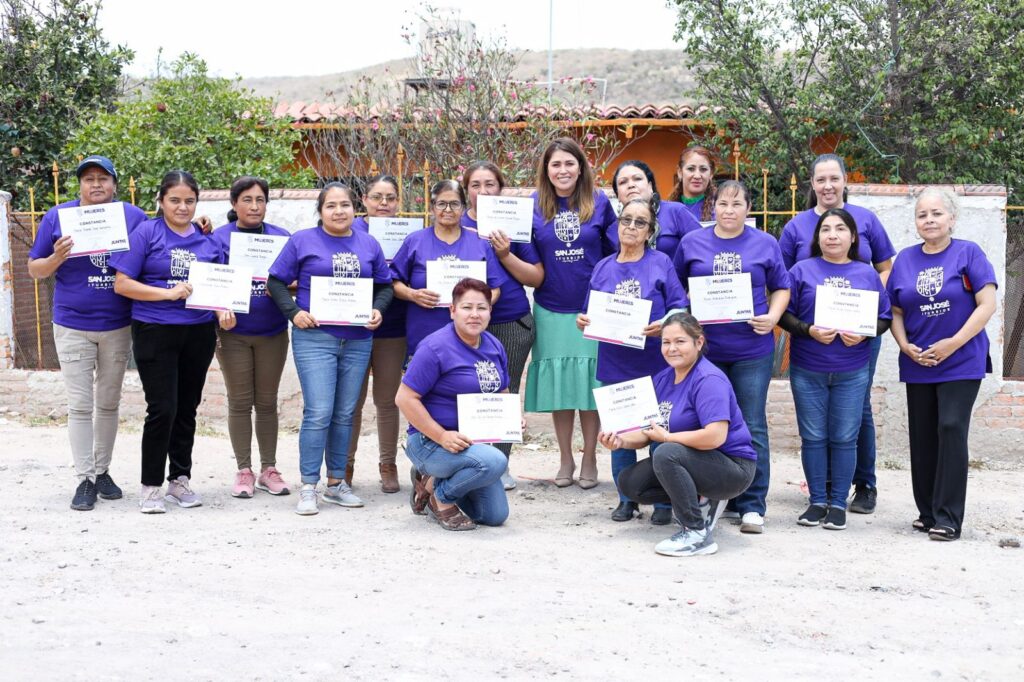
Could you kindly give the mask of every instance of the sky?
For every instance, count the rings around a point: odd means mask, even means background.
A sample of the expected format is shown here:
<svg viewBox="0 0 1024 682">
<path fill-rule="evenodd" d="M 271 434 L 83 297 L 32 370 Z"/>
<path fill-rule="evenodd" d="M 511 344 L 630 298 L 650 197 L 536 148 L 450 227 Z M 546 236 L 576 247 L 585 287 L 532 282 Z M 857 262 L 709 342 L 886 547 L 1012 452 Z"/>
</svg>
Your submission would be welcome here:
<svg viewBox="0 0 1024 682">
<path fill-rule="evenodd" d="M 422 3 L 415 0 L 306 0 L 292 4 L 279 2 L 241 3 L 204 0 L 176 0 L 170 3 L 150 3 L 137 0 L 103 0 L 99 21 L 108 42 L 132 48 L 137 55 L 128 72 L 139 77 L 154 73 L 159 48 L 163 47 L 163 59 L 168 62 L 186 50 L 198 54 L 206 61 L 213 75 L 228 77 L 295 76 L 337 73 L 414 55 L 414 49 L 402 40 L 403 26 L 419 30 L 419 22 L 413 20 Z M 625 2 L 604 0 L 553 0 L 553 49 L 587 48 L 666 49 L 679 48 L 673 41 L 676 11 L 667 7 L 666 0 L 629 0 L 633 16 L 627 22 L 620 15 Z M 546 51 L 548 47 L 549 0 L 518 0 L 514 2 L 495 2 L 487 0 L 436 0 L 435 6 L 455 9 L 463 20 L 471 21 L 483 43 L 502 35 L 510 48 Z"/>
</svg>

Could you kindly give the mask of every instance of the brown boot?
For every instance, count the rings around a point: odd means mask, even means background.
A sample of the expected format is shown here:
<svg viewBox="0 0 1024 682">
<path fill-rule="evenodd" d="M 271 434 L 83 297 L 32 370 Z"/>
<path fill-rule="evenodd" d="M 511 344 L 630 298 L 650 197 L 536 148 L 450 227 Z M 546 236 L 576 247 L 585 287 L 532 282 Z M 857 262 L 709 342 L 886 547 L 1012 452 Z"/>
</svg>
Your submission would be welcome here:
<svg viewBox="0 0 1024 682">
<path fill-rule="evenodd" d="M 381 490 L 385 493 L 396 493 L 400 491 L 400 486 L 398 476 L 397 467 L 395 463 L 380 463 L 379 468 L 381 483 Z"/>
</svg>

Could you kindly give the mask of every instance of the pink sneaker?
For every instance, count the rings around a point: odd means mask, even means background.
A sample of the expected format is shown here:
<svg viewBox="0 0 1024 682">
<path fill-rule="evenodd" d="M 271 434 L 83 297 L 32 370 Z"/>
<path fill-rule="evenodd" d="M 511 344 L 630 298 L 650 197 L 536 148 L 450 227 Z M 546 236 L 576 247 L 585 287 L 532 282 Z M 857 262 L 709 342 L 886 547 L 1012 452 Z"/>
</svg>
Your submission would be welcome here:
<svg viewBox="0 0 1024 682">
<path fill-rule="evenodd" d="M 236 474 L 233 488 L 231 493 L 233 497 L 240 498 L 252 498 L 254 494 L 255 475 L 251 469 L 247 468 L 238 471 Z"/>
<path fill-rule="evenodd" d="M 263 470 L 260 475 L 256 484 L 256 487 L 273 495 L 286 495 L 290 494 L 290 490 L 288 486 L 277 469 L 271 466 Z"/>
</svg>

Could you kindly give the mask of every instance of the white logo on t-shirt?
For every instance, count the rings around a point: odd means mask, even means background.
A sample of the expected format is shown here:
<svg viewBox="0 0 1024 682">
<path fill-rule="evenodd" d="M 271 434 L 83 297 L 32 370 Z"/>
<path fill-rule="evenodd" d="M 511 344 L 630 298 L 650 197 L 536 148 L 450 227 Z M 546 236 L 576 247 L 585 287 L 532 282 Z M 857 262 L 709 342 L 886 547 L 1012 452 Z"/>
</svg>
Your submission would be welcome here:
<svg viewBox="0 0 1024 682">
<path fill-rule="evenodd" d="M 944 270 L 943 266 L 925 268 L 917 274 L 916 289 L 921 296 L 927 297 L 930 301 L 934 301 L 934 297 L 941 291 L 944 280 Z"/>
<path fill-rule="evenodd" d="M 742 273 L 742 258 L 740 254 L 733 252 L 720 252 L 714 256 L 713 263 L 713 276 L 727 275 L 738 274 Z"/>
<path fill-rule="evenodd" d="M 350 252 L 339 252 L 332 255 L 333 276 L 337 278 L 358 278 L 361 272 L 361 268 L 358 256 Z"/>
<path fill-rule="evenodd" d="M 101 270 L 102 274 L 107 274 L 108 270 L 109 252 L 102 252 L 104 253 L 91 254 L 89 257 L 90 262 L 97 268 Z"/>
<path fill-rule="evenodd" d="M 475 363 L 475 367 L 481 392 L 488 393 L 493 393 L 498 391 L 501 386 L 501 376 L 493 361 L 479 361 Z"/>
<path fill-rule="evenodd" d="M 557 237 L 569 247 L 580 235 L 581 230 L 579 214 L 573 211 L 562 211 L 555 216 L 554 221 L 554 231 Z"/>
<path fill-rule="evenodd" d="M 621 297 L 638 299 L 642 297 L 642 289 L 641 284 L 636 278 L 629 278 L 618 283 L 615 288 L 614 294 Z"/>
<path fill-rule="evenodd" d="M 189 250 L 181 248 L 173 248 L 170 254 L 171 258 L 170 271 L 172 279 L 187 280 L 189 273 L 191 264 L 197 260 L 197 256 Z"/>
<path fill-rule="evenodd" d="M 834 288 L 852 288 L 850 281 L 846 278 L 837 274 L 836 276 L 830 276 L 825 278 L 823 282 L 823 286 Z"/>
<path fill-rule="evenodd" d="M 669 401 L 662 401 L 659 405 L 659 424 L 666 428 L 668 428 L 673 407 L 673 403 Z"/>
<path fill-rule="evenodd" d="M 452 262 L 459 260 L 458 254 L 447 254 L 436 257 L 436 260 L 441 261 L 447 261 Z"/>
</svg>

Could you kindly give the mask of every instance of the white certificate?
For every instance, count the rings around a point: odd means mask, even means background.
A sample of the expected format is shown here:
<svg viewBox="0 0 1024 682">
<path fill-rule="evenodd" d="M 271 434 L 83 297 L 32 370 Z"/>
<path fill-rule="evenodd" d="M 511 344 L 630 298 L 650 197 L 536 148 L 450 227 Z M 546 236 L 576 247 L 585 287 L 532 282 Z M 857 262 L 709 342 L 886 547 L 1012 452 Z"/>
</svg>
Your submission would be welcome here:
<svg viewBox="0 0 1024 682">
<path fill-rule="evenodd" d="M 122 201 L 102 204 L 57 209 L 62 236 L 71 237 L 73 244 L 69 257 L 84 256 L 94 254 L 129 250 L 127 228 Z"/>
<path fill-rule="evenodd" d="M 230 256 L 229 260 L 231 265 L 249 267 L 253 272 L 253 280 L 265 281 L 268 277 L 268 271 L 284 247 L 289 238 L 285 236 L 231 232 L 230 237 Z"/>
<path fill-rule="evenodd" d="M 879 292 L 849 288 L 831 287 L 817 285 L 814 316 L 814 325 L 824 329 L 830 329 L 872 337 L 876 336 L 878 316 Z"/>
<path fill-rule="evenodd" d="M 452 301 L 452 290 L 458 282 L 465 278 L 473 278 L 487 283 L 487 276 L 486 261 L 466 261 L 428 260 L 426 264 L 426 289 L 439 294 L 440 300 L 437 307 L 449 306 Z"/>
<path fill-rule="evenodd" d="M 369 217 L 367 220 L 369 228 L 369 234 L 377 240 L 381 247 L 387 261 L 391 261 L 408 235 L 423 228 L 423 218 L 403 218 Z"/>
<path fill-rule="evenodd" d="M 310 314 L 321 324 L 348 326 L 364 326 L 370 322 L 372 314 L 372 278 L 350 278 L 319 276 L 311 276 L 310 287 Z"/>
<path fill-rule="evenodd" d="M 248 314 L 249 310 L 252 280 L 252 269 L 248 267 L 225 265 L 196 261 L 190 264 L 188 281 L 193 287 L 192 294 L 186 298 L 186 308 L 220 311 L 230 310 L 236 313 Z"/>
<path fill-rule="evenodd" d="M 592 389 L 599 414 L 602 431 L 621 433 L 648 427 L 652 421 L 658 422 L 660 418 L 659 408 L 651 377 L 647 376 L 632 380 Z"/>
<path fill-rule="evenodd" d="M 729 275 L 693 277 L 688 278 L 689 292 L 692 314 L 701 324 L 716 324 L 750 320 L 754 315 L 751 278 L 749 272 Z"/>
<path fill-rule="evenodd" d="M 643 349 L 647 340 L 642 331 L 650 322 L 652 302 L 646 299 L 625 297 L 599 291 L 591 290 L 588 304 L 587 315 L 590 319 L 590 323 L 584 330 L 583 337 L 603 342 Z"/>
<path fill-rule="evenodd" d="M 530 197 L 524 198 L 485 195 L 477 197 L 477 231 L 481 238 L 489 238 L 492 231 L 501 230 L 514 242 L 531 242 L 534 206 L 534 199 Z"/>
<path fill-rule="evenodd" d="M 515 394 L 502 393 L 457 394 L 458 431 L 475 443 L 495 443 L 499 442 L 518 443 L 522 442 L 522 419 L 519 396 Z"/>
<path fill-rule="evenodd" d="M 756 228 L 756 221 L 753 217 L 748 217 L 743 224 L 747 227 Z M 709 221 L 699 221 L 701 227 L 706 228 L 713 227 L 717 224 L 715 220 L 711 220 Z"/>
</svg>

